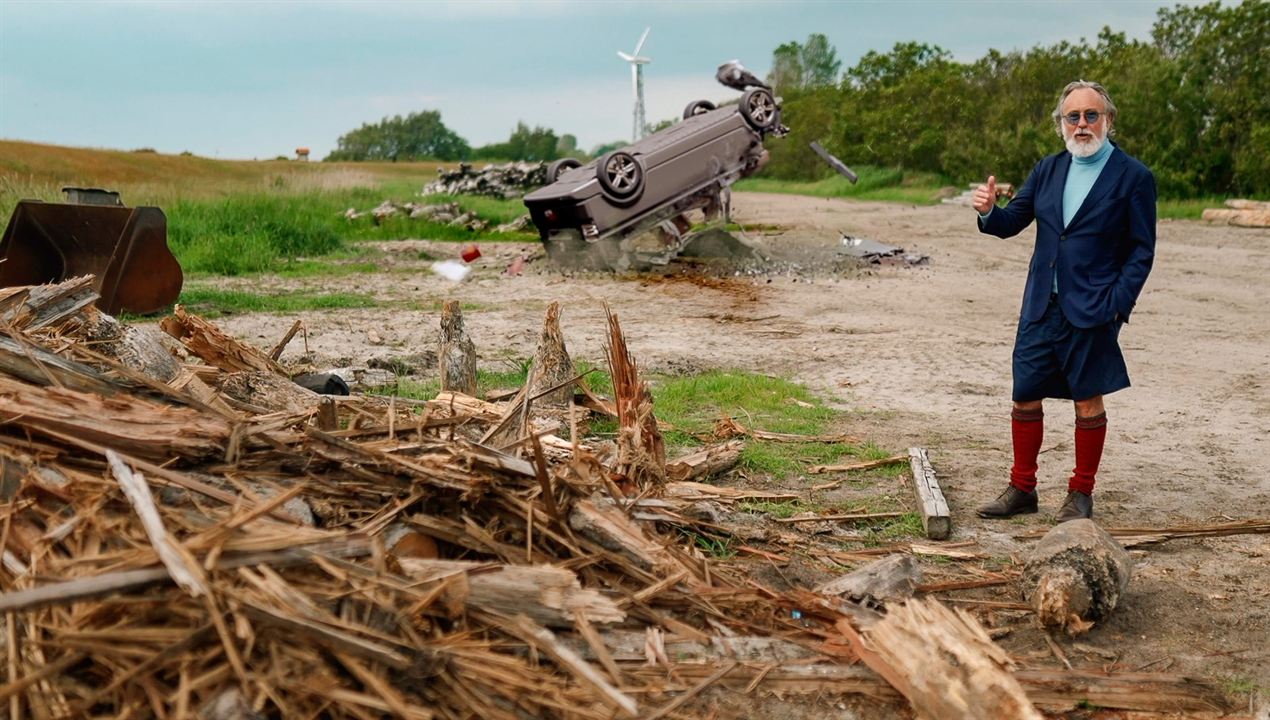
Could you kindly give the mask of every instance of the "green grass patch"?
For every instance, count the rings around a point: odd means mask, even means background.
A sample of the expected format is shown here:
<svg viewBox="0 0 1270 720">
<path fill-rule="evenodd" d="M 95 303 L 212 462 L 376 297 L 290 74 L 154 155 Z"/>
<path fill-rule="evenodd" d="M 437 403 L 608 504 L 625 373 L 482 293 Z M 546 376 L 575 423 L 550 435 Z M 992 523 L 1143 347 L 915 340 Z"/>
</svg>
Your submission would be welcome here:
<svg viewBox="0 0 1270 720">
<path fill-rule="evenodd" d="M 747 426 L 768 431 L 807 434 L 825 433 L 836 413 L 826 407 L 806 388 L 790 381 L 752 373 L 723 371 L 712 371 L 692 376 L 668 378 L 654 378 L 652 384 L 656 416 L 689 433 L 704 433 L 710 431 L 721 415 L 733 416 Z"/>
<path fill-rule="evenodd" d="M 836 175 L 817 181 L 794 181 L 760 177 L 745 179 L 735 184 L 735 190 L 805 195 L 820 197 L 839 197 L 919 204 L 938 204 L 940 189 L 956 183 L 934 173 L 909 171 L 896 168 L 884 168 L 872 166 L 859 166 L 852 168 L 858 173 L 858 183 L 852 184 L 844 177 Z"/>
<path fill-rule="evenodd" d="M 243 291 L 188 287 L 182 291 L 178 302 L 184 305 L 188 311 L 201 316 L 211 318 L 226 314 L 246 312 L 271 312 L 276 313 L 339 309 L 376 307 L 378 303 L 371 295 L 356 293 L 332 293 L 328 294 L 312 293 L 262 294 Z"/>
<path fill-rule="evenodd" d="M 284 188 L 266 188 L 251 194 L 237 194 L 221 198 L 180 199 L 166 207 L 169 244 L 186 272 L 236 276 L 264 272 L 287 272 L 287 264 L 293 264 L 291 271 L 320 274 L 312 263 L 314 258 L 347 257 L 350 241 L 420 239 L 460 242 L 536 241 L 534 233 L 495 233 L 491 226 L 514 219 L 526 211 L 519 201 L 470 196 L 430 196 L 422 199 L 413 195 L 415 185 L 399 181 L 375 187 L 356 187 L 298 192 Z M 458 202 L 462 211 L 470 211 L 492 224 L 488 231 L 475 231 L 397 214 L 378 222 L 368 215 L 350 221 L 344 214 L 349 207 L 365 213 L 387 199 L 399 204 Z M 293 265 L 302 257 L 305 264 Z"/>
<path fill-rule="evenodd" d="M 1210 208 L 1224 208 L 1224 198 L 1200 198 L 1198 199 L 1164 199 L 1157 201 L 1157 215 L 1159 219 L 1174 219 L 1197 220 L 1201 219 L 1203 210 Z"/>
<path fill-rule="evenodd" d="M 907 512 L 898 517 L 881 519 L 878 524 L 867 532 L 866 542 L 879 544 L 926 537 L 920 514 L 915 512 Z"/>
</svg>

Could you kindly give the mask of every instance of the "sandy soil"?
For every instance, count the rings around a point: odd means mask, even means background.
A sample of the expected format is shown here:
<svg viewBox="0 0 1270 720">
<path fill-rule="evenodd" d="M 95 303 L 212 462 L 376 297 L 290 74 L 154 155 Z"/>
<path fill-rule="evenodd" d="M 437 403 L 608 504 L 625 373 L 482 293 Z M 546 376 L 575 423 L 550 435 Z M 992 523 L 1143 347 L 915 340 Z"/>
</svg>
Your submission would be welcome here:
<svg viewBox="0 0 1270 720">
<path fill-rule="evenodd" d="M 561 301 L 565 335 L 574 356 L 600 362 L 605 302 L 618 314 L 634 355 L 653 372 L 690 372 L 708 368 L 741 368 L 797 379 L 851 413 L 848 430 L 888 448 L 928 447 L 954 514 L 954 540 L 976 540 L 985 551 L 1008 557 L 1027 548 L 1016 534 L 1050 527 L 1072 466 L 1071 403 L 1047 401 L 1047 434 L 1041 461 L 1041 514 L 1009 522 L 979 520 L 972 508 L 1004 487 L 1009 459 L 1010 351 L 1034 231 L 1007 242 L 977 233 L 970 208 L 955 206 L 918 207 L 760 194 L 737 194 L 734 213 L 742 223 L 766 229 L 756 240 L 776 262 L 757 274 L 697 270 L 678 262 L 666 272 L 640 276 L 562 275 L 537 258 L 520 278 L 500 275 L 516 254 L 538 250 L 524 245 L 485 245 L 475 273 L 460 285 L 428 273 L 417 257 L 421 248 L 439 257 L 457 256 L 457 246 L 414 241 L 379 245 L 388 251 L 385 275 L 277 282 L 280 287 L 371 292 L 404 308 L 304 314 L 310 350 L 324 366 L 364 365 L 368 358 L 406 356 L 435 348 L 438 301 L 452 297 L 469 304 L 467 323 L 487 366 L 531 355 L 547 302 Z M 1157 526 L 1270 517 L 1270 232 L 1179 221 L 1161 221 L 1155 270 L 1122 339 L 1134 387 L 1107 398 L 1109 433 L 1096 496 L 1096 519 L 1107 526 Z M 1137 554 L 1134 580 L 1115 615 L 1080 641 L 1114 654 L 1119 668 L 1196 674 L 1221 679 L 1248 699 L 1248 681 L 1270 696 L 1270 540 L 1265 535 L 1174 541 Z M 869 238 L 930 256 L 927 266 L 845 267 L 835 253 L 840 232 Z M 217 320 L 227 331 L 265 348 L 282 336 L 293 318 L 253 314 Z M 1049 658 L 1040 632 L 1023 628 L 1003 641 L 1012 652 Z M 295 361 L 302 349 L 296 340 L 282 359 Z M 1106 663 L 1075 653 L 1073 660 Z"/>
</svg>

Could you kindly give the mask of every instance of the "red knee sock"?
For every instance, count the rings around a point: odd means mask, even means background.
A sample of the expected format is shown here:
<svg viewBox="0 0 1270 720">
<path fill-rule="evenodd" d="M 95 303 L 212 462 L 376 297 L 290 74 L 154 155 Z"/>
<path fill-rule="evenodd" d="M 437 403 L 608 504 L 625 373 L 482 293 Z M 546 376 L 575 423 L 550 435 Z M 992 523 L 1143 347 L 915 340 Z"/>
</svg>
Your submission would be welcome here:
<svg viewBox="0 0 1270 720">
<path fill-rule="evenodd" d="M 1075 421 L 1075 454 L 1076 464 L 1069 482 L 1069 490 L 1075 490 L 1091 495 L 1095 485 L 1095 478 L 1100 462 L 1105 441 L 1107 420 L 1105 412 L 1091 417 L 1077 417 Z"/>
<path fill-rule="evenodd" d="M 1014 463 L 1010 471 L 1010 484 L 1023 492 L 1034 492 L 1036 485 L 1037 460 L 1043 439 L 1043 409 L 1032 410 L 1013 410 L 1011 414 L 1011 423 Z"/>
</svg>

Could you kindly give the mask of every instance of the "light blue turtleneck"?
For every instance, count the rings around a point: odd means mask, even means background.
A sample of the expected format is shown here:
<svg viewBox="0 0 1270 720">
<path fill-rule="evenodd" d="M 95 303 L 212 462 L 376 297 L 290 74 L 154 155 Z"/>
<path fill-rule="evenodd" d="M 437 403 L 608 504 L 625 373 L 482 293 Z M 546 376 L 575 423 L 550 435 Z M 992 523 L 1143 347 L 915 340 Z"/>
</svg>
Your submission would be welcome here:
<svg viewBox="0 0 1270 720">
<path fill-rule="evenodd" d="M 1104 140 L 1102 146 L 1092 155 L 1085 157 L 1072 156 L 1064 188 L 1062 199 L 1063 220 L 1064 228 L 1068 225 L 1086 198 L 1106 164 L 1114 148 L 1110 141 Z M 1052 292 L 1058 293 L 1057 269 L 1053 281 Z"/>
</svg>

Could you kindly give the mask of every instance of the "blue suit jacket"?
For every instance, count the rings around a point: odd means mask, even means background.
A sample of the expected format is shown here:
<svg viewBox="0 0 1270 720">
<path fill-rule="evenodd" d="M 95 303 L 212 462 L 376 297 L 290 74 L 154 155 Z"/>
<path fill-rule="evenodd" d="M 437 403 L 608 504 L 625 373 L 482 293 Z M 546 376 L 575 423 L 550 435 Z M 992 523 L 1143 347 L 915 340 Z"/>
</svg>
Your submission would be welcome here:
<svg viewBox="0 0 1270 720">
<path fill-rule="evenodd" d="M 1088 328 L 1128 318 L 1145 283 L 1153 262 L 1156 234 L 1156 188 L 1153 174 L 1140 162 L 1116 147 L 1070 224 L 1064 227 L 1062 197 L 1072 156 L 1066 151 L 1044 158 L 1034 168 L 1020 191 L 1005 208 L 994 208 L 986 219 L 979 219 L 980 231 L 1004 238 L 1013 237 L 1036 219 L 1037 233 L 1024 293 L 1020 317 L 1030 321 L 1040 320 L 1049 301 L 1056 268 L 1060 308 L 1074 327 Z"/>
</svg>

